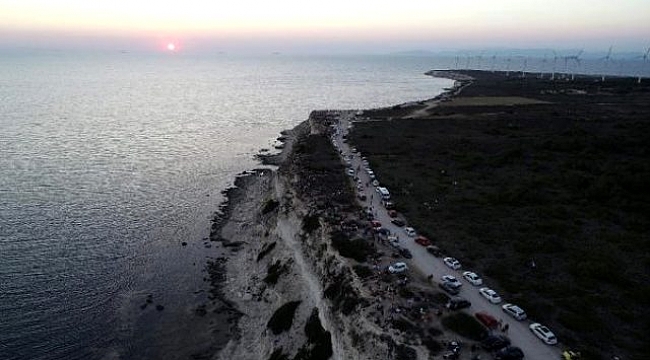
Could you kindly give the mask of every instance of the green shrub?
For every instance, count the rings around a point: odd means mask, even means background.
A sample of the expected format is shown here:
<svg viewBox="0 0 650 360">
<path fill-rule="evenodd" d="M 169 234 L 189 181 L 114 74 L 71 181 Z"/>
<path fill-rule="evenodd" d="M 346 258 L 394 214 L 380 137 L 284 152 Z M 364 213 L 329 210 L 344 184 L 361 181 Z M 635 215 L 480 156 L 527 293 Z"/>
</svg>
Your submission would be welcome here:
<svg viewBox="0 0 650 360">
<path fill-rule="evenodd" d="M 353 269 L 357 275 L 358 276 L 362 279 L 368 278 L 369 277 L 373 275 L 373 273 L 372 269 L 366 266 L 360 265 L 355 265 L 354 264 Z"/>
<path fill-rule="evenodd" d="M 274 199 L 270 199 L 268 200 L 267 200 L 262 210 L 262 214 L 266 215 L 267 214 L 277 209 L 279 205 L 279 201 L 278 201 Z"/>
<path fill-rule="evenodd" d="M 269 360 L 289 360 L 289 356 L 283 353 L 283 349 L 284 348 L 280 347 L 273 352 L 270 357 Z"/>
<path fill-rule="evenodd" d="M 444 327 L 468 339 L 478 341 L 484 338 L 487 332 L 484 326 L 479 323 L 475 318 L 470 315 L 465 313 L 458 312 L 442 318 L 442 323 Z"/>
<path fill-rule="evenodd" d="M 359 262 L 365 262 L 368 255 L 372 253 L 372 248 L 366 240 L 359 238 L 352 240 L 344 233 L 340 231 L 336 231 L 331 234 L 332 245 L 340 254 L 342 256 L 353 259 Z"/>
<path fill-rule="evenodd" d="M 320 227 L 320 218 L 318 215 L 314 214 L 310 214 L 310 215 L 305 216 L 302 222 L 302 227 L 305 232 L 309 234 L 316 230 Z"/>
<path fill-rule="evenodd" d="M 273 243 L 265 244 L 258 255 L 256 262 L 257 261 L 258 262 L 264 258 L 267 254 L 275 248 L 276 244 L 276 242 L 271 242 Z"/>
<path fill-rule="evenodd" d="M 267 327 L 276 335 L 281 333 L 290 329 L 292 325 L 294 316 L 297 309 L 301 302 L 302 301 L 293 301 L 285 304 L 276 310 L 268 322 Z"/>
<path fill-rule="evenodd" d="M 266 283 L 272 285 L 276 284 L 278 280 L 280 275 L 288 270 L 288 265 L 283 263 L 278 259 L 276 262 L 269 266 L 267 272 L 267 276 L 262 280 Z"/>
</svg>

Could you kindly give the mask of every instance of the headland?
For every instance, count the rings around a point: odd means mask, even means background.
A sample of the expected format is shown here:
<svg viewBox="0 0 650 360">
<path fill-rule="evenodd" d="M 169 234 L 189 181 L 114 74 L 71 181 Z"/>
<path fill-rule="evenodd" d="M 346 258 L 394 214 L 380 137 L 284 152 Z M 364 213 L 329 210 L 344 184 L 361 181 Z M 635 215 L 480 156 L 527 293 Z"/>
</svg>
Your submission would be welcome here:
<svg viewBox="0 0 650 360">
<path fill-rule="evenodd" d="M 365 111 L 314 111 L 306 121 L 284 134 L 281 154 L 260 156 L 264 162 L 277 165 L 277 169 L 254 170 L 239 177 L 221 214 L 215 217 L 211 240 L 221 246 L 224 256 L 210 263 L 214 302 L 203 310 L 231 324 L 228 344 L 214 348 L 215 359 L 426 359 L 447 356 L 491 358 L 491 353 L 478 345 L 491 330 L 473 319 L 473 309 L 491 306 L 474 302 L 468 312 L 447 309 L 450 296 L 436 286 L 442 261 L 437 255 L 459 258 L 464 268 L 475 270 L 506 299 L 525 308 L 530 317 L 551 327 L 561 341 L 559 349 L 514 335 L 514 324 L 510 334 L 530 359 L 557 358 L 567 348 L 578 349 L 591 359 L 605 359 L 616 353 L 635 359 L 645 356 L 642 334 L 649 317 L 644 298 L 648 293 L 647 211 L 648 193 L 640 184 L 648 177 L 649 87 L 621 77 L 599 85 L 594 77 L 563 81 L 501 73 L 440 71 L 430 75 L 455 79 L 456 85 L 434 99 Z M 395 214 L 432 241 L 439 251 L 426 252 L 387 220 L 390 216 L 365 170 L 370 164 L 382 186 L 390 188 Z M 403 261 L 411 267 L 407 274 L 389 273 L 388 266 Z M 400 250 L 392 246 L 387 235 L 399 235 Z M 368 218 L 380 219 L 383 225 L 375 228 Z M 493 315 L 506 318 L 495 305 Z"/>
</svg>

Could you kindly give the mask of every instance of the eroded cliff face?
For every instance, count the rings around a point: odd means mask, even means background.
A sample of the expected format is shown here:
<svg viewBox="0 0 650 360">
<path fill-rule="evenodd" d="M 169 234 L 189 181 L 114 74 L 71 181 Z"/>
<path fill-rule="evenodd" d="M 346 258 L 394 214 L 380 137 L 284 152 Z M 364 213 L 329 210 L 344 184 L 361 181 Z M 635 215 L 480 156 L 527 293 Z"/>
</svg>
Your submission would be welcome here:
<svg viewBox="0 0 650 360">
<path fill-rule="evenodd" d="M 222 359 L 354 359 L 390 358 L 395 344 L 391 336 L 364 315 L 372 298 L 363 292 L 360 280 L 352 270 L 350 264 L 333 249 L 330 241 L 333 224 L 338 224 L 343 213 L 356 211 L 353 196 L 337 154 L 330 144 L 326 132 L 328 121 L 345 114 L 331 114 L 313 113 L 308 122 L 311 126 L 301 125 L 288 134 L 285 150 L 286 157 L 277 171 L 256 171 L 243 185 L 239 200 L 230 207 L 228 221 L 221 227 L 219 241 L 232 245 L 226 267 L 226 276 L 221 292 L 242 314 L 237 324 L 236 338 L 215 358 Z"/>
</svg>

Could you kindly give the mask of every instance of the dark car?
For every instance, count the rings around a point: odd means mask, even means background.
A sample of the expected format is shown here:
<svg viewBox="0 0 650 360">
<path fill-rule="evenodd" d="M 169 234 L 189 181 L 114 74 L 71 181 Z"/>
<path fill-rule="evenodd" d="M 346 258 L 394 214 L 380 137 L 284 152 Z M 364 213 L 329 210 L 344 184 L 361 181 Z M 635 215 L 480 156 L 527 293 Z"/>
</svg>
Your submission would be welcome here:
<svg viewBox="0 0 650 360">
<path fill-rule="evenodd" d="M 459 289 L 452 284 L 448 282 L 441 282 L 440 284 L 439 282 L 439 287 L 443 290 L 451 295 L 456 295 L 459 293 Z"/>
<path fill-rule="evenodd" d="M 465 308 L 467 308 L 471 306 L 471 302 L 463 298 L 459 297 L 453 297 L 447 302 L 446 307 L 451 310 L 459 310 Z"/>
<path fill-rule="evenodd" d="M 426 250 L 431 254 L 437 257 L 438 257 L 442 256 L 442 252 L 440 248 L 439 247 L 434 245 L 429 245 L 431 246 L 427 246 Z"/>
<path fill-rule="evenodd" d="M 391 201 L 385 201 L 384 203 L 384 207 L 388 210 L 393 210 L 395 207 L 394 203 Z"/>
<path fill-rule="evenodd" d="M 389 229 L 382 227 L 378 228 L 375 228 L 377 232 L 378 233 L 382 235 L 383 235 L 387 236 L 391 234 Z"/>
<path fill-rule="evenodd" d="M 408 249 L 404 248 L 403 248 L 399 250 L 400 255 L 407 259 L 411 259 L 413 257 L 411 253 Z"/>
<path fill-rule="evenodd" d="M 391 222 L 392 223 L 395 225 L 399 227 L 403 227 L 405 224 L 405 222 L 403 220 L 399 219 L 392 219 Z"/>
<path fill-rule="evenodd" d="M 517 347 L 510 346 L 503 348 L 497 352 L 494 356 L 494 360 L 520 360 L 524 358 L 524 354 L 522 350 Z"/>
<path fill-rule="evenodd" d="M 491 351 L 495 351 L 503 348 L 511 344 L 510 339 L 503 335 L 491 335 L 481 341 L 481 346 L 486 350 Z"/>
</svg>

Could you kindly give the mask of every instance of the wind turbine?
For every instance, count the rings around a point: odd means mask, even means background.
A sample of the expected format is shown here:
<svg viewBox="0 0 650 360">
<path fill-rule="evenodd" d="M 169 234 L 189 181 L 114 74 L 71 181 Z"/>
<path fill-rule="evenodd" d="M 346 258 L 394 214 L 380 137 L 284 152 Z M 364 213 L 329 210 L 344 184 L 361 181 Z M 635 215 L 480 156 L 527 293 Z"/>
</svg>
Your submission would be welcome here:
<svg viewBox="0 0 650 360">
<path fill-rule="evenodd" d="M 509 70 L 511 61 L 511 59 L 509 56 L 506 60 L 507 64 L 506 65 L 506 75 L 508 78 L 509 74 Z"/>
<path fill-rule="evenodd" d="M 641 65 L 641 70 L 644 70 L 647 63 L 649 59 L 650 53 L 650 46 L 646 51 L 644 55 L 642 56 L 643 62 L 642 67 Z M 642 76 L 641 72 L 638 77 L 637 83 L 640 84 L 641 82 Z"/>
<path fill-rule="evenodd" d="M 542 63 L 538 77 L 539 79 L 543 79 L 544 70 L 546 67 L 547 60 L 547 56 L 548 55 L 544 54 L 544 57 L 541 62 L 543 62 Z"/>
<path fill-rule="evenodd" d="M 576 55 L 568 56 L 565 57 L 565 68 L 568 75 L 568 61 L 571 60 L 575 61 L 576 63 L 576 69 L 579 64 L 580 64 L 581 60 L 580 61 L 580 56 L 583 52 L 583 50 L 580 50 Z M 575 78 L 575 71 L 572 71 L 571 76 L 571 77 L 572 82 Z"/>
<path fill-rule="evenodd" d="M 553 50 L 554 57 L 553 62 L 552 72 L 551 76 L 551 80 L 554 80 L 555 78 L 556 66 L 558 58 L 558 56 L 555 50 Z"/>
<path fill-rule="evenodd" d="M 471 56 L 468 54 L 466 58 L 466 64 L 465 69 L 469 70 L 470 60 L 471 60 Z"/>
<path fill-rule="evenodd" d="M 457 55 L 456 54 L 455 61 L 455 67 L 453 68 L 458 69 L 459 60 L 459 56 Z"/>
<path fill-rule="evenodd" d="M 525 78 L 526 77 L 526 73 L 528 62 L 528 57 L 526 56 L 523 61 L 522 71 L 521 78 Z"/>
<path fill-rule="evenodd" d="M 492 54 L 494 55 L 491 58 L 491 66 L 490 71 L 493 72 L 494 72 L 495 63 L 496 59 L 496 54 Z"/>
<path fill-rule="evenodd" d="M 612 50 L 612 46 L 610 46 L 607 55 L 603 58 L 600 59 L 603 60 L 604 60 L 604 69 L 603 73 L 601 77 L 601 82 L 604 82 L 609 62 L 610 62 L 611 58 Z"/>
</svg>

